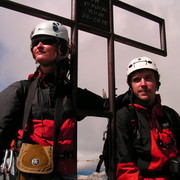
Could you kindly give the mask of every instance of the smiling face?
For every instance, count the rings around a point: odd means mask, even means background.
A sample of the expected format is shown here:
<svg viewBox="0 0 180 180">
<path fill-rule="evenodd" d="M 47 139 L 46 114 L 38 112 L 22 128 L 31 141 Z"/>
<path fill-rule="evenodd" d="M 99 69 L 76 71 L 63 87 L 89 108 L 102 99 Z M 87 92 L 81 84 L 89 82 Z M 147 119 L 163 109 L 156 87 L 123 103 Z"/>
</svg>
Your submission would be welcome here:
<svg viewBox="0 0 180 180">
<path fill-rule="evenodd" d="M 43 38 L 39 38 L 32 41 L 32 53 L 34 58 L 36 62 L 42 65 L 44 65 L 48 64 L 52 62 L 56 59 L 57 55 L 57 47 L 55 39 L 54 38 L 54 42 L 53 39 L 49 39 L 45 38 L 45 39 L 42 37 Z"/>
<path fill-rule="evenodd" d="M 154 103 L 155 101 L 155 95 L 157 88 L 157 81 L 155 75 L 155 74 L 152 70 L 144 69 L 143 70 L 139 70 L 134 72 L 131 77 L 131 87 L 135 96 L 141 100 L 146 102 L 150 105 Z"/>
</svg>

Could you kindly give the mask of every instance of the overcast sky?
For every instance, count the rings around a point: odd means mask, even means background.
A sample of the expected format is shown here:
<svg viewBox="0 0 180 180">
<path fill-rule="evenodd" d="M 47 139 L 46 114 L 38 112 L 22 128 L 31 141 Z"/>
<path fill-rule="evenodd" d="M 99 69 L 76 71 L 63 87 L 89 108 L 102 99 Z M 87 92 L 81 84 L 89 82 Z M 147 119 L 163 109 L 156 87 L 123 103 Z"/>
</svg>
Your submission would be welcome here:
<svg viewBox="0 0 180 180">
<path fill-rule="evenodd" d="M 160 56 L 125 45 L 116 42 L 115 45 L 115 80 L 117 89 L 116 94 L 120 94 L 128 89 L 126 82 L 126 68 L 130 60 L 136 57 L 142 56 L 146 56 L 153 59 L 156 63 L 159 69 L 161 77 L 161 86 L 159 92 L 162 98 L 162 103 L 170 106 L 180 113 L 180 108 L 179 104 L 180 98 L 180 86 L 179 81 L 180 69 L 179 54 L 180 40 L 179 42 L 180 23 L 179 18 L 180 2 L 176 0 L 127 0 L 125 2 L 164 19 L 165 19 L 167 43 L 167 57 Z M 35 25 L 43 21 L 42 19 L 30 16 L 0 7 L 0 61 L 0 91 L 15 81 L 27 78 L 28 74 L 33 73 L 35 70 L 36 66 L 30 52 L 30 41 L 29 37 L 31 31 Z M 108 94 L 107 59 L 107 39 L 93 35 L 85 32 L 79 31 L 79 50 L 78 59 L 79 63 L 78 76 L 78 85 L 83 88 L 86 88 L 102 96 L 102 89 L 104 88 Z M 159 48 L 159 29 L 158 24 L 138 16 L 116 7 L 114 7 L 114 31 L 118 34 Z M 79 123 L 78 130 L 78 142 L 79 148 L 78 155 L 80 160 L 93 159 L 97 159 L 102 147 L 102 135 L 108 121 L 104 118 L 89 117 Z M 16 0 L 16 2 L 23 3 L 30 6 L 62 16 L 67 18 L 71 18 L 71 0 L 53 0 L 49 1 L 39 0 Z M 85 165 L 82 163 L 78 166 L 81 168 Z"/>
</svg>

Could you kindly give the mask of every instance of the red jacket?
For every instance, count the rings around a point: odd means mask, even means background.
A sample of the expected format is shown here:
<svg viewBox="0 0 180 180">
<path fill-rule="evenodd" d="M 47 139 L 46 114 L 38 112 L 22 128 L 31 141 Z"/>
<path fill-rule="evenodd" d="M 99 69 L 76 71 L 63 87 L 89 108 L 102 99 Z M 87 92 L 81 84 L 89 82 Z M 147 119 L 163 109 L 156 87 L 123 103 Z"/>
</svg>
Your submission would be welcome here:
<svg viewBox="0 0 180 180">
<path fill-rule="evenodd" d="M 133 105 L 135 109 L 135 122 L 130 120 L 130 111 L 128 107 L 123 107 L 117 111 L 117 122 L 116 126 L 117 136 L 117 170 L 116 174 L 117 180 L 167 180 L 170 178 L 169 173 L 169 163 L 172 158 L 179 155 L 179 150 L 177 145 L 177 141 L 179 141 L 179 137 L 175 140 L 175 136 L 171 122 L 168 115 L 169 111 L 173 114 L 172 119 L 173 121 L 177 121 L 180 126 L 180 119 L 178 114 L 173 110 L 167 107 L 166 108 L 160 105 L 160 99 L 157 99 L 157 104 L 152 108 L 148 108 L 143 106 L 138 103 L 134 104 Z M 169 109 L 167 112 L 167 108 Z"/>
<path fill-rule="evenodd" d="M 26 137 L 25 141 L 29 143 L 35 143 L 39 144 L 43 146 L 53 146 L 53 137 L 54 121 L 52 120 L 44 119 L 43 121 L 34 119 L 30 124 L 29 122 L 25 130 L 25 137 Z M 64 155 L 64 153 L 71 153 L 75 154 L 74 149 L 74 137 L 75 133 L 76 119 L 74 118 L 71 118 L 64 120 L 59 132 L 59 137 L 58 144 L 56 149 L 56 153 Z M 57 160 L 55 165 L 56 171 L 62 174 L 75 174 L 77 171 L 76 165 L 77 163 L 75 156 L 73 157 L 66 157 L 61 159 L 55 158 Z M 22 130 L 18 131 L 19 136 L 20 140 L 22 137 Z"/>
<path fill-rule="evenodd" d="M 54 117 L 56 97 L 56 79 L 51 75 L 43 75 L 39 80 L 38 84 L 33 101 L 31 110 L 30 114 L 30 118 L 25 129 L 24 140 L 29 143 L 36 143 L 47 146 L 53 144 L 53 135 Z M 22 139 L 22 130 L 22 123 L 25 103 L 27 95 L 28 88 L 32 78 L 34 77 L 32 75 L 30 80 L 26 80 L 15 82 L 0 93 L 0 157 L 0 161 L 3 157 L 3 151 L 8 148 L 11 141 L 16 137 L 18 131 L 18 138 Z M 57 160 L 55 165 L 55 169 L 62 174 L 73 174 L 77 172 L 77 168 L 76 153 L 74 149 L 74 138 L 76 138 L 75 131 L 76 124 L 76 120 L 80 120 L 84 117 L 77 117 L 72 113 L 71 98 L 71 86 L 68 84 L 63 84 L 61 91 L 63 98 L 63 105 L 64 109 L 63 118 L 63 123 L 61 127 L 60 127 L 58 143 L 56 151 Z M 103 99 L 99 96 L 85 89 L 83 90 L 78 88 L 77 94 L 78 106 L 79 108 L 83 108 L 86 110 L 96 110 L 103 111 Z"/>
</svg>

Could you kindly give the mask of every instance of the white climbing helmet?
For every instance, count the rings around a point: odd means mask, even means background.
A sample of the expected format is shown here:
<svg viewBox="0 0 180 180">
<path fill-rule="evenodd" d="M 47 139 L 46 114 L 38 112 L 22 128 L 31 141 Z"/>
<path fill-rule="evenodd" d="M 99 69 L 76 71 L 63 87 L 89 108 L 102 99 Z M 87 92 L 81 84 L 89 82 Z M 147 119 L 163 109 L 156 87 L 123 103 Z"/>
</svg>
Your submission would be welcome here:
<svg viewBox="0 0 180 180">
<path fill-rule="evenodd" d="M 144 69 L 151 69 L 155 71 L 159 74 L 158 71 L 158 69 L 156 65 L 150 58 L 146 57 L 140 57 L 133 59 L 129 64 L 127 70 L 127 77 L 133 72 L 137 70 Z"/>
<path fill-rule="evenodd" d="M 31 39 L 36 36 L 39 35 L 46 35 L 55 37 L 63 39 L 68 42 L 68 32 L 66 28 L 60 23 L 55 21 L 46 21 L 44 22 L 43 22 L 39 24 L 35 27 L 31 33 L 30 37 Z"/>
</svg>

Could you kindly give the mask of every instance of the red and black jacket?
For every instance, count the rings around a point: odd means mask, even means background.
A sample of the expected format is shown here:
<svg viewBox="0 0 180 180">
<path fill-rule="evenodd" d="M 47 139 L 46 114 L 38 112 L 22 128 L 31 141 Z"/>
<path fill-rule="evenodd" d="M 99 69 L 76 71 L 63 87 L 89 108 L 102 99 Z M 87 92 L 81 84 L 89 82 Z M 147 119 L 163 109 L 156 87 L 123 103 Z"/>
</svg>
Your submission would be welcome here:
<svg viewBox="0 0 180 180">
<path fill-rule="evenodd" d="M 117 111 L 116 121 L 117 143 L 117 169 L 116 176 L 118 180 L 146 180 L 144 179 L 167 180 L 169 177 L 169 163 L 171 159 L 179 155 L 180 150 L 179 147 L 180 137 L 176 136 L 174 124 L 180 127 L 180 119 L 178 114 L 172 109 L 166 106 L 161 106 L 159 97 L 157 100 L 158 101 L 154 107 L 147 107 L 143 106 L 142 102 L 135 101 L 134 104 L 129 104 L 125 106 Z M 130 109 L 132 109 L 132 105 L 135 112 L 134 118 L 130 117 Z M 172 124 L 172 120 L 174 121 Z"/>
<path fill-rule="evenodd" d="M 45 146 L 49 145 L 53 145 L 54 116 L 55 109 L 56 93 L 56 87 L 55 78 L 51 75 L 47 75 L 41 77 L 39 81 L 32 105 L 32 109 L 30 113 L 30 121 L 28 121 L 25 131 L 25 136 L 24 138 L 26 142 L 40 144 Z M 30 80 L 26 80 L 15 82 L 0 93 L 0 160 L 3 156 L 3 151 L 8 148 L 12 140 L 17 137 L 17 131 L 18 133 L 18 138 L 22 138 L 22 132 L 20 129 L 22 128 L 22 124 L 24 108 L 25 103 L 29 86 L 34 77 L 33 75 Z M 60 128 L 58 141 L 57 152 L 60 156 L 55 165 L 56 170 L 62 174 L 72 174 L 76 173 L 76 165 L 77 163 L 72 155 L 74 154 L 74 145 L 75 131 L 76 121 L 84 118 L 82 117 L 77 117 L 71 112 L 72 108 L 71 103 L 71 86 L 68 84 L 64 84 L 62 87 L 64 112 L 63 117 L 63 122 Z M 103 111 L 103 99 L 99 96 L 85 89 L 83 90 L 78 87 L 77 98 L 79 108 L 95 110 Z"/>
</svg>

